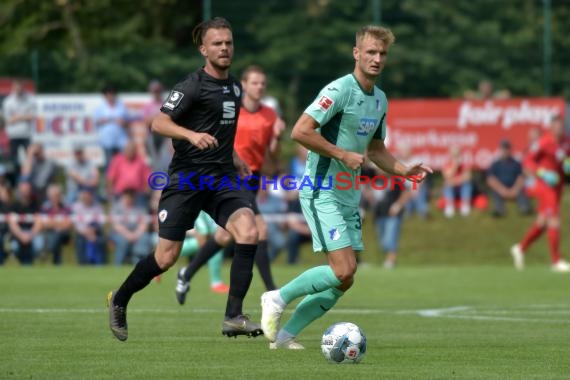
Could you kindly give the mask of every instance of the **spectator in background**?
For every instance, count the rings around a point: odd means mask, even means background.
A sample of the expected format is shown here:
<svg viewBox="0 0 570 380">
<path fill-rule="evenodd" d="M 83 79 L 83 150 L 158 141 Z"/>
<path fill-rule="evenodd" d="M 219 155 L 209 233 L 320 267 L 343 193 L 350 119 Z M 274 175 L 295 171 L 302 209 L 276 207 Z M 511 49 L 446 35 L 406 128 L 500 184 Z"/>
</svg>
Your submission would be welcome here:
<svg viewBox="0 0 570 380">
<path fill-rule="evenodd" d="M 9 185 L 4 173 L 0 170 L 0 214 L 7 215 L 11 208 L 11 195 Z M 3 265 L 5 260 L 7 256 L 5 249 L 4 239 L 7 231 L 8 231 L 8 226 L 6 220 L 0 220 L 0 265 Z"/>
<path fill-rule="evenodd" d="M 308 151 L 304 146 L 297 144 L 296 149 L 296 154 L 292 159 L 290 163 L 290 175 L 293 176 L 296 184 L 292 190 L 288 190 L 286 198 L 287 200 L 288 232 L 287 241 L 287 250 L 288 252 L 287 263 L 293 265 L 299 263 L 300 246 L 304 243 L 311 242 L 311 233 L 301 210 L 298 191 L 299 185 L 303 180 Z M 287 187 L 290 181 L 285 181 Z"/>
<path fill-rule="evenodd" d="M 47 190 L 47 199 L 42 206 L 41 211 L 44 216 L 43 226 L 45 245 L 46 250 L 52 254 L 54 265 L 60 265 L 62 261 L 62 250 L 63 246 L 69 243 L 70 239 L 73 222 L 71 218 L 71 209 L 64 204 L 63 199 L 63 192 L 60 184 L 50 184 Z"/>
<path fill-rule="evenodd" d="M 281 249 L 285 247 L 286 243 L 285 233 L 286 221 L 276 220 L 275 216 L 284 216 L 287 206 L 284 198 L 284 190 L 279 187 L 274 190 L 272 186 L 268 185 L 266 186 L 261 186 L 257 195 L 257 202 L 259 210 L 266 221 L 267 227 L 268 243 L 268 255 L 271 260 L 276 257 Z"/>
<path fill-rule="evenodd" d="M 296 149 L 296 154 L 292 159 L 290 163 L 290 174 L 295 177 L 295 181 L 298 183 L 303 180 L 308 151 L 307 149 L 299 144 L 297 144 Z"/>
<path fill-rule="evenodd" d="M 125 190 L 130 189 L 135 191 L 135 201 L 136 205 L 144 207 L 148 205 L 150 190 L 148 183 L 148 179 L 151 173 L 151 169 L 143 158 L 137 152 L 135 143 L 132 141 L 128 141 L 124 148 L 123 152 L 118 154 L 111 160 L 107 173 L 107 190 L 108 194 L 113 201 L 117 201 L 121 195 Z"/>
<path fill-rule="evenodd" d="M 380 190 L 375 189 L 370 185 L 366 186 L 362 196 L 366 197 L 369 204 L 373 205 L 374 213 L 374 219 L 376 236 L 385 255 L 384 268 L 389 269 L 393 269 L 396 265 L 403 218 L 406 205 L 412 197 L 414 183 L 410 181 L 406 181 L 401 177 L 387 176 L 379 171 L 372 176 L 380 175 L 383 177 L 376 179 L 376 187 L 384 189 Z"/>
<path fill-rule="evenodd" d="M 159 114 L 161 106 L 164 102 L 164 95 L 163 97 L 164 90 L 163 85 L 157 80 L 152 80 L 148 86 L 148 91 L 151 96 L 151 100 L 145 104 L 142 110 L 142 116 L 146 126 L 150 129 L 151 123 L 155 116 Z M 164 144 L 170 140 L 155 133 L 150 133 L 147 142 L 147 150 L 154 163 Z"/>
<path fill-rule="evenodd" d="M 14 163 L 11 156 L 10 147 L 10 138 L 6 132 L 5 125 L 5 120 L 0 113 L 0 168 L 3 177 L 9 176 L 10 178 L 14 178 Z"/>
<path fill-rule="evenodd" d="M 122 193 L 119 203 L 115 204 L 111 211 L 112 231 L 110 237 L 115 246 L 115 258 L 114 263 L 118 266 L 123 264 L 126 259 L 130 257 L 130 263 L 135 264 L 142 258 L 148 254 L 152 247 L 151 237 L 148 232 L 149 228 L 149 220 L 147 220 L 147 214 L 146 209 L 135 205 L 135 191 L 131 189 L 127 189 Z"/>
<path fill-rule="evenodd" d="M 95 164 L 86 157 L 84 148 L 75 145 L 74 150 L 74 160 L 66 169 L 66 183 L 67 191 L 66 198 L 67 204 L 72 204 L 76 202 L 81 189 L 86 189 L 92 191 L 96 191 L 100 177 L 99 172 Z"/>
<path fill-rule="evenodd" d="M 75 217 L 74 225 L 75 231 L 75 249 L 78 264 L 82 265 L 91 264 L 99 265 L 105 263 L 105 243 L 103 233 L 103 224 L 104 210 L 97 201 L 92 190 L 84 188 L 80 190 L 78 201 L 72 205 L 72 213 Z"/>
<path fill-rule="evenodd" d="M 426 220 L 429 216 L 429 188 L 430 184 L 429 182 L 431 177 L 429 177 L 425 180 L 415 184 L 415 188 L 410 191 L 406 204 L 406 212 L 410 213 L 415 212 L 422 218 Z M 411 148 L 406 145 L 398 145 L 398 154 L 400 159 L 405 163 L 410 164 L 414 162 Z"/>
<path fill-rule="evenodd" d="M 473 191 L 472 173 L 471 169 L 467 164 L 463 162 L 461 152 L 458 146 L 450 147 L 450 159 L 443 169 L 443 178 L 444 182 L 443 191 L 445 202 L 444 215 L 449 218 L 454 217 L 457 199 L 460 201 L 460 212 L 462 216 L 466 216 L 470 214 Z"/>
<path fill-rule="evenodd" d="M 54 180 L 56 173 L 56 164 L 51 160 L 46 158 L 42 144 L 36 143 L 29 146 L 22 168 L 20 177 L 20 181 L 30 182 L 37 201 L 41 205 L 45 199 L 48 185 Z"/>
<path fill-rule="evenodd" d="M 33 96 L 25 91 L 21 80 L 16 80 L 13 85 L 12 92 L 5 99 L 3 103 L 3 113 L 5 120 L 6 127 L 6 132 L 10 140 L 10 154 L 11 162 L 15 165 L 14 170 L 14 176 L 18 176 L 20 172 L 20 155 L 25 155 L 25 152 L 29 145 L 32 134 L 36 121 L 36 102 Z M 16 178 L 12 178 L 12 184 L 15 184 Z"/>
<path fill-rule="evenodd" d="M 99 142 L 105 154 L 104 168 L 107 168 L 112 157 L 123 149 L 129 140 L 128 128 L 128 115 L 126 107 L 117 97 L 117 92 L 114 86 L 106 85 L 102 91 L 104 98 L 94 111 L 94 122 L 99 134 Z"/>
<path fill-rule="evenodd" d="M 490 100 L 495 99 L 499 100 L 503 99 L 507 99 L 511 97 L 510 91 L 506 90 L 502 90 L 495 92 L 491 80 L 485 79 L 479 82 L 477 91 L 469 90 L 465 91 L 464 96 L 465 100 Z"/>
<path fill-rule="evenodd" d="M 516 200 L 521 213 L 526 215 L 531 213 L 531 205 L 525 191 L 525 177 L 523 173 L 522 166 L 512 155 L 510 140 L 502 140 L 500 143 L 500 155 L 498 159 L 493 162 L 488 171 L 486 181 L 489 186 L 494 205 L 492 215 L 496 217 L 503 217 L 505 214 L 505 201 L 510 200 Z"/>
<path fill-rule="evenodd" d="M 42 227 L 41 219 L 38 213 L 39 209 L 38 205 L 33 195 L 32 185 L 28 182 L 22 182 L 18 184 L 17 199 L 11 208 L 11 214 L 8 220 L 9 230 L 12 236 L 11 246 L 19 262 L 23 265 L 31 265 L 40 249 L 41 243 L 41 239 L 40 235 Z"/>
<path fill-rule="evenodd" d="M 301 244 L 312 242 L 312 237 L 311 232 L 304 216 L 302 212 L 301 207 L 298 188 L 302 180 L 302 176 L 293 180 L 296 184 L 294 187 L 290 180 L 284 180 L 285 188 L 293 188 L 286 192 L 287 208 L 287 263 L 290 265 L 294 265 L 299 263 L 300 251 Z"/>
</svg>

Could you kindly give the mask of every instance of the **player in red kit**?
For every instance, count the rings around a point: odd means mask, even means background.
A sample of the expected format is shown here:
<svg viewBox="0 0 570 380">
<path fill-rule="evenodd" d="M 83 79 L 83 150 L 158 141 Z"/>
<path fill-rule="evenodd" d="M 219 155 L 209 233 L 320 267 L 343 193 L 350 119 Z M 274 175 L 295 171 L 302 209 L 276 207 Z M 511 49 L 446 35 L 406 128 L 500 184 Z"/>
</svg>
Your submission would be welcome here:
<svg viewBox="0 0 570 380">
<path fill-rule="evenodd" d="M 552 120 L 549 131 L 542 135 L 538 141 L 532 146 L 525 160 L 526 172 L 535 174 L 535 183 L 530 190 L 531 194 L 537 198 L 538 214 L 537 218 L 520 243 L 514 245 L 511 249 L 515 267 L 521 271 L 524 267 L 524 255 L 530 245 L 546 230 L 548 239 L 553 271 L 558 272 L 570 272 L 570 265 L 561 258 L 560 247 L 560 204 L 566 175 L 570 175 L 570 138 L 565 134 L 564 121 L 558 116 Z"/>
</svg>

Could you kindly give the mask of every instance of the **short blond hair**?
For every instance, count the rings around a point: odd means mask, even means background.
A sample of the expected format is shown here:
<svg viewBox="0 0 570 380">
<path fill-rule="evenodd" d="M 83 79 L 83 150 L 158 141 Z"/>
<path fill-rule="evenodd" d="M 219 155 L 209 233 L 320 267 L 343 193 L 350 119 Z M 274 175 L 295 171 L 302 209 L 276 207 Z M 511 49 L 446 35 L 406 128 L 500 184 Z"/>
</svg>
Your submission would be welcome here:
<svg viewBox="0 0 570 380">
<path fill-rule="evenodd" d="M 387 48 L 395 42 L 395 37 L 391 30 L 387 28 L 381 26 L 371 25 L 367 25 L 358 30 L 356 34 L 356 46 L 363 40 L 366 35 L 369 35 L 382 41 Z"/>
</svg>

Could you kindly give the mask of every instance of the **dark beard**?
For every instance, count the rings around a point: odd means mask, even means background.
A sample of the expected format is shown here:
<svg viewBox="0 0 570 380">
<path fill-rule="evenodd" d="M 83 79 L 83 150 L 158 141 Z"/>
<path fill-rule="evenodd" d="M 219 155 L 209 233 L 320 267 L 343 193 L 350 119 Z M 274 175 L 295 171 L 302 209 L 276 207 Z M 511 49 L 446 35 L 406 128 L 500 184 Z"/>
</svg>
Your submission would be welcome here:
<svg viewBox="0 0 570 380">
<path fill-rule="evenodd" d="M 217 63 L 212 61 L 211 64 L 215 69 L 223 71 L 224 70 L 228 70 L 231 66 L 231 60 L 230 63 L 227 65 L 221 65 Z"/>
</svg>

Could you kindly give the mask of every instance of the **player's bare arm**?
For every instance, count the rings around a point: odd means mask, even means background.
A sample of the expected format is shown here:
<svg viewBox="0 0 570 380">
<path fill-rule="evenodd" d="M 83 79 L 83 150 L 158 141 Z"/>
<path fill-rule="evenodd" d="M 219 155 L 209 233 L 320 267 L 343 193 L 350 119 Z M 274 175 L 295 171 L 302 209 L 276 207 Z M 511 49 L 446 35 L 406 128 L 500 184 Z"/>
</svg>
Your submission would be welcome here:
<svg viewBox="0 0 570 380">
<path fill-rule="evenodd" d="M 161 134 L 161 136 L 188 141 L 193 145 L 202 150 L 218 147 L 218 142 L 216 138 L 206 133 L 200 133 L 192 131 L 177 124 L 166 114 L 161 112 L 153 121 L 151 125 L 151 129 L 153 133 Z"/>
<path fill-rule="evenodd" d="M 278 117 L 277 118 L 273 126 L 273 136 L 270 143 L 269 152 L 273 159 L 277 159 L 279 151 L 279 142 L 281 134 L 285 129 L 286 127 L 285 121 L 282 118 Z"/>
<path fill-rule="evenodd" d="M 245 163 L 237 153 L 234 149 L 233 154 L 233 159 L 234 165 L 238 171 L 238 175 L 244 177 L 248 176 L 253 174 L 252 173 L 251 168 Z"/>
<path fill-rule="evenodd" d="M 295 125 L 291 134 L 291 138 L 308 149 L 323 156 L 333 158 L 343 162 L 348 167 L 353 170 L 360 168 L 364 162 L 364 156 L 361 154 L 347 151 L 329 142 L 315 130 L 320 126 L 312 117 L 305 113 L 303 113 Z"/>
<path fill-rule="evenodd" d="M 382 140 L 377 139 L 373 139 L 368 146 L 368 158 L 381 169 L 386 172 L 391 174 L 403 176 L 414 180 L 420 183 L 429 174 L 433 173 L 433 171 L 430 167 L 426 166 L 421 163 L 417 163 L 410 166 L 405 165 L 396 159 L 388 150 Z"/>
</svg>

